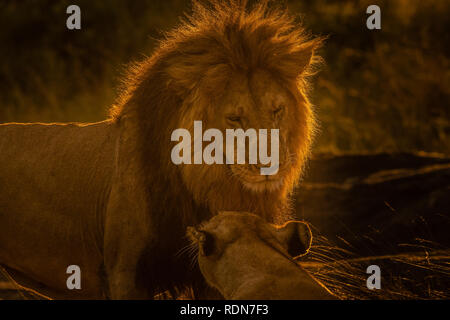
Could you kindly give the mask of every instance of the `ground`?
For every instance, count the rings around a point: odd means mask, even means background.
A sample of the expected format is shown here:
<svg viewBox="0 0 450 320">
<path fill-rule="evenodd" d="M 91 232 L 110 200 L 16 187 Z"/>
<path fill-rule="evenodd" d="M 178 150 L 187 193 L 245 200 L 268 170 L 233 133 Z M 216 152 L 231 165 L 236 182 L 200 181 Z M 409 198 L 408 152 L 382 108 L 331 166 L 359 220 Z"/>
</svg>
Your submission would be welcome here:
<svg viewBox="0 0 450 320">
<path fill-rule="evenodd" d="M 296 216 L 311 223 L 315 237 L 311 253 L 299 263 L 313 273 L 340 297 L 348 299 L 428 299 L 449 298 L 450 276 L 450 237 L 448 233 L 450 225 L 450 157 L 434 154 L 382 154 L 366 155 L 336 155 L 326 154 L 316 155 L 311 161 L 305 178 L 296 194 Z M 0 299 L 35 299 L 40 297 L 32 293 L 20 290 L 3 276 L 0 281 Z M 366 289 L 366 268 L 373 264 L 379 265 L 382 273 L 382 290 L 371 290 Z"/>
</svg>

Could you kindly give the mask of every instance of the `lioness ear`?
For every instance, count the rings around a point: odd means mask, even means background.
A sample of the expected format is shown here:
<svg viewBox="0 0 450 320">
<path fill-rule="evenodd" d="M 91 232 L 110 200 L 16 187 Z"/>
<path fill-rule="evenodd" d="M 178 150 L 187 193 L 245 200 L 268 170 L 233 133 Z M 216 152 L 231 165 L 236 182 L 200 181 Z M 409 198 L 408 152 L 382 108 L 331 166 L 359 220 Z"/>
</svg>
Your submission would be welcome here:
<svg viewBox="0 0 450 320">
<path fill-rule="evenodd" d="M 199 230 L 194 227 L 188 227 L 187 230 L 187 235 L 189 239 L 194 242 L 198 243 L 200 253 L 205 256 L 208 256 L 212 254 L 214 250 L 214 237 L 208 232 Z"/>
<path fill-rule="evenodd" d="M 212 254 L 213 254 L 215 247 L 215 241 L 214 237 L 211 233 L 202 231 L 202 237 L 200 243 L 200 252 L 205 256 L 209 256 Z"/>
<path fill-rule="evenodd" d="M 303 255 L 307 253 L 311 245 L 312 239 L 312 234 L 308 224 L 304 222 L 296 221 L 290 221 L 280 228 L 276 229 L 276 235 L 281 244 L 285 247 L 289 255 L 295 258 L 296 257 Z"/>
</svg>

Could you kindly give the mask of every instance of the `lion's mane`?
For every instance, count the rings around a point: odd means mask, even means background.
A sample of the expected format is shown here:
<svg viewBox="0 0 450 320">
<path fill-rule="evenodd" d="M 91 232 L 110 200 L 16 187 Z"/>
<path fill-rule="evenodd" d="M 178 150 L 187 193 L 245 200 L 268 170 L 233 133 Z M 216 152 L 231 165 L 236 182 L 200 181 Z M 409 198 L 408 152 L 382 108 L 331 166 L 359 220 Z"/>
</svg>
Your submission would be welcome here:
<svg viewBox="0 0 450 320">
<path fill-rule="evenodd" d="M 142 165 L 142 175 L 148 188 L 147 193 L 158 238 L 159 253 L 155 256 L 154 248 L 140 263 L 140 282 L 156 291 L 183 287 L 187 282 L 186 266 L 181 264 L 176 252 L 185 245 L 184 234 L 187 226 L 199 223 L 219 210 L 250 211 L 271 219 L 276 215 L 289 210 L 289 197 L 300 176 L 309 151 L 314 129 L 314 117 L 306 93 L 308 78 L 314 71 L 313 67 L 320 59 L 314 54 L 322 39 L 312 39 L 283 8 L 272 8 L 266 1 L 248 8 L 246 1 L 219 1 L 212 0 L 205 3 L 195 1 L 193 5 L 193 14 L 185 17 L 177 28 L 166 34 L 153 55 L 141 62 L 133 65 L 124 83 L 124 89 L 117 103 L 111 110 L 111 116 L 116 123 L 127 122 L 136 134 L 129 142 L 134 145 Z M 298 160 L 293 171 L 287 178 L 283 188 L 270 194 L 254 194 L 247 192 L 241 186 L 225 181 L 207 181 L 201 179 L 187 183 L 183 182 L 179 170 L 170 160 L 171 148 L 170 137 L 173 130 L 180 127 L 184 116 L 194 107 L 201 113 L 214 112 L 213 97 L 221 93 L 231 69 L 249 72 L 259 68 L 268 71 L 282 83 L 291 84 L 289 88 L 298 99 L 305 119 L 298 127 L 295 151 Z M 299 75 L 297 66 L 304 63 L 306 49 L 313 53 L 308 58 L 308 67 Z M 217 190 L 213 198 L 202 193 L 206 186 Z M 170 284 L 162 282 L 169 276 Z M 153 270 L 150 275 L 146 270 Z"/>
</svg>

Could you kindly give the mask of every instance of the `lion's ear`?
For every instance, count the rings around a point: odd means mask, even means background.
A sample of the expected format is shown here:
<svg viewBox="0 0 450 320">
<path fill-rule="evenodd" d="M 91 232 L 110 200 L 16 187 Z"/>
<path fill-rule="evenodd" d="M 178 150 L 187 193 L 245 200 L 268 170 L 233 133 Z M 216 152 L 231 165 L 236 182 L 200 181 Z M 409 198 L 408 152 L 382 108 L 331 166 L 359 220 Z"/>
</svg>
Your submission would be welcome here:
<svg viewBox="0 0 450 320">
<path fill-rule="evenodd" d="M 315 55 L 316 50 L 321 46 L 322 39 L 314 39 L 296 47 L 287 54 L 283 55 L 283 57 L 277 57 L 277 63 L 275 67 L 279 70 L 281 74 L 285 75 L 290 78 L 297 78 L 305 73 L 313 63 L 315 63 L 318 59 Z"/>
<path fill-rule="evenodd" d="M 174 89 L 179 96 L 184 96 L 188 92 L 192 91 L 196 86 L 200 80 L 200 76 L 195 66 L 194 62 L 189 61 L 189 59 L 185 58 L 179 58 L 169 62 L 167 67 L 165 70 L 169 78 L 168 83 L 169 86 Z"/>
<path fill-rule="evenodd" d="M 313 55 L 314 54 L 315 46 L 314 42 L 306 44 L 305 45 L 301 47 L 296 51 L 292 53 L 292 59 L 296 61 L 296 65 L 297 65 L 296 71 L 297 75 L 300 75 L 310 66 Z"/>
<path fill-rule="evenodd" d="M 215 61 L 214 56 L 210 57 L 205 53 L 201 52 L 199 53 L 190 53 L 183 56 L 174 58 L 168 61 L 167 66 L 165 70 L 169 78 L 169 86 L 173 88 L 179 96 L 183 97 L 197 89 L 206 94 L 207 95 L 219 92 L 226 82 L 230 67 L 225 64 Z"/>
</svg>

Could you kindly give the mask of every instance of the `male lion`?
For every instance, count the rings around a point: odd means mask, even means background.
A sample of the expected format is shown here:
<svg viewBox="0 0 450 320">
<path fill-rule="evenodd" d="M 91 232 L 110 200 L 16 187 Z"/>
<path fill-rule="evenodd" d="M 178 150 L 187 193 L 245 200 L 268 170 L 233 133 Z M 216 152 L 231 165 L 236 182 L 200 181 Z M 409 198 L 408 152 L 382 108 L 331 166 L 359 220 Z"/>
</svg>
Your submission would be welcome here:
<svg viewBox="0 0 450 320">
<path fill-rule="evenodd" d="M 269 220 L 284 219 L 289 213 L 289 196 L 300 176 L 309 151 L 314 123 L 310 104 L 305 94 L 306 77 L 311 74 L 311 65 L 318 60 L 315 54 L 321 40 L 308 38 L 301 27 L 282 9 L 270 8 L 264 3 L 248 8 L 245 1 L 211 1 L 207 4 L 194 3 L 193 14 L 177 28 L 168 34 L 151 57 L 133 67 L 123 92 L 111 112 L 111 119 L 93 124 L 5 124 L 0 126 L 0 263 L 36 282 L 41 283 L 66 297 L 83 298 L 152 298 L 157 293 L 169 290 L 175 295 L 185 287 L 201 287 L 201 281 L 186 267 L 188 258 L 176 254 L 186 243 L 185 235 L 186 226 L 196 224 L 223 210 L 253 212 Z M 205 128 L 278 128 L 280 137 L 280 166 L 277 175 L 262 177 L 257 165 L 174 165 L 171 160 L 171 132 L 178 128 L 192 129 L 194 120 L 201 120 Z M 78 265 L 81 269 L 82 289 L 69 291 L 66 286 L 68 265 Z"/>
<path fill-rule="evenodd" d="M 336 299 L 331 293 L 292 259 L 304 254 L 309 250 L 312 238 L 310 229 L 306 223 L 298 221 L 290 221 L 282 226 L 274 226 L 267 223 L 255 215 L 238 212 L 222 212 L 200 226 L 188 228 L 188 236 L 198 250 L 198 263 L 202 273 L 209 284 L 220 291 L 224 298 L 237 300 L 260 299 L 286 299 L 291 300 L 302 299 Z"/>
</svg>

